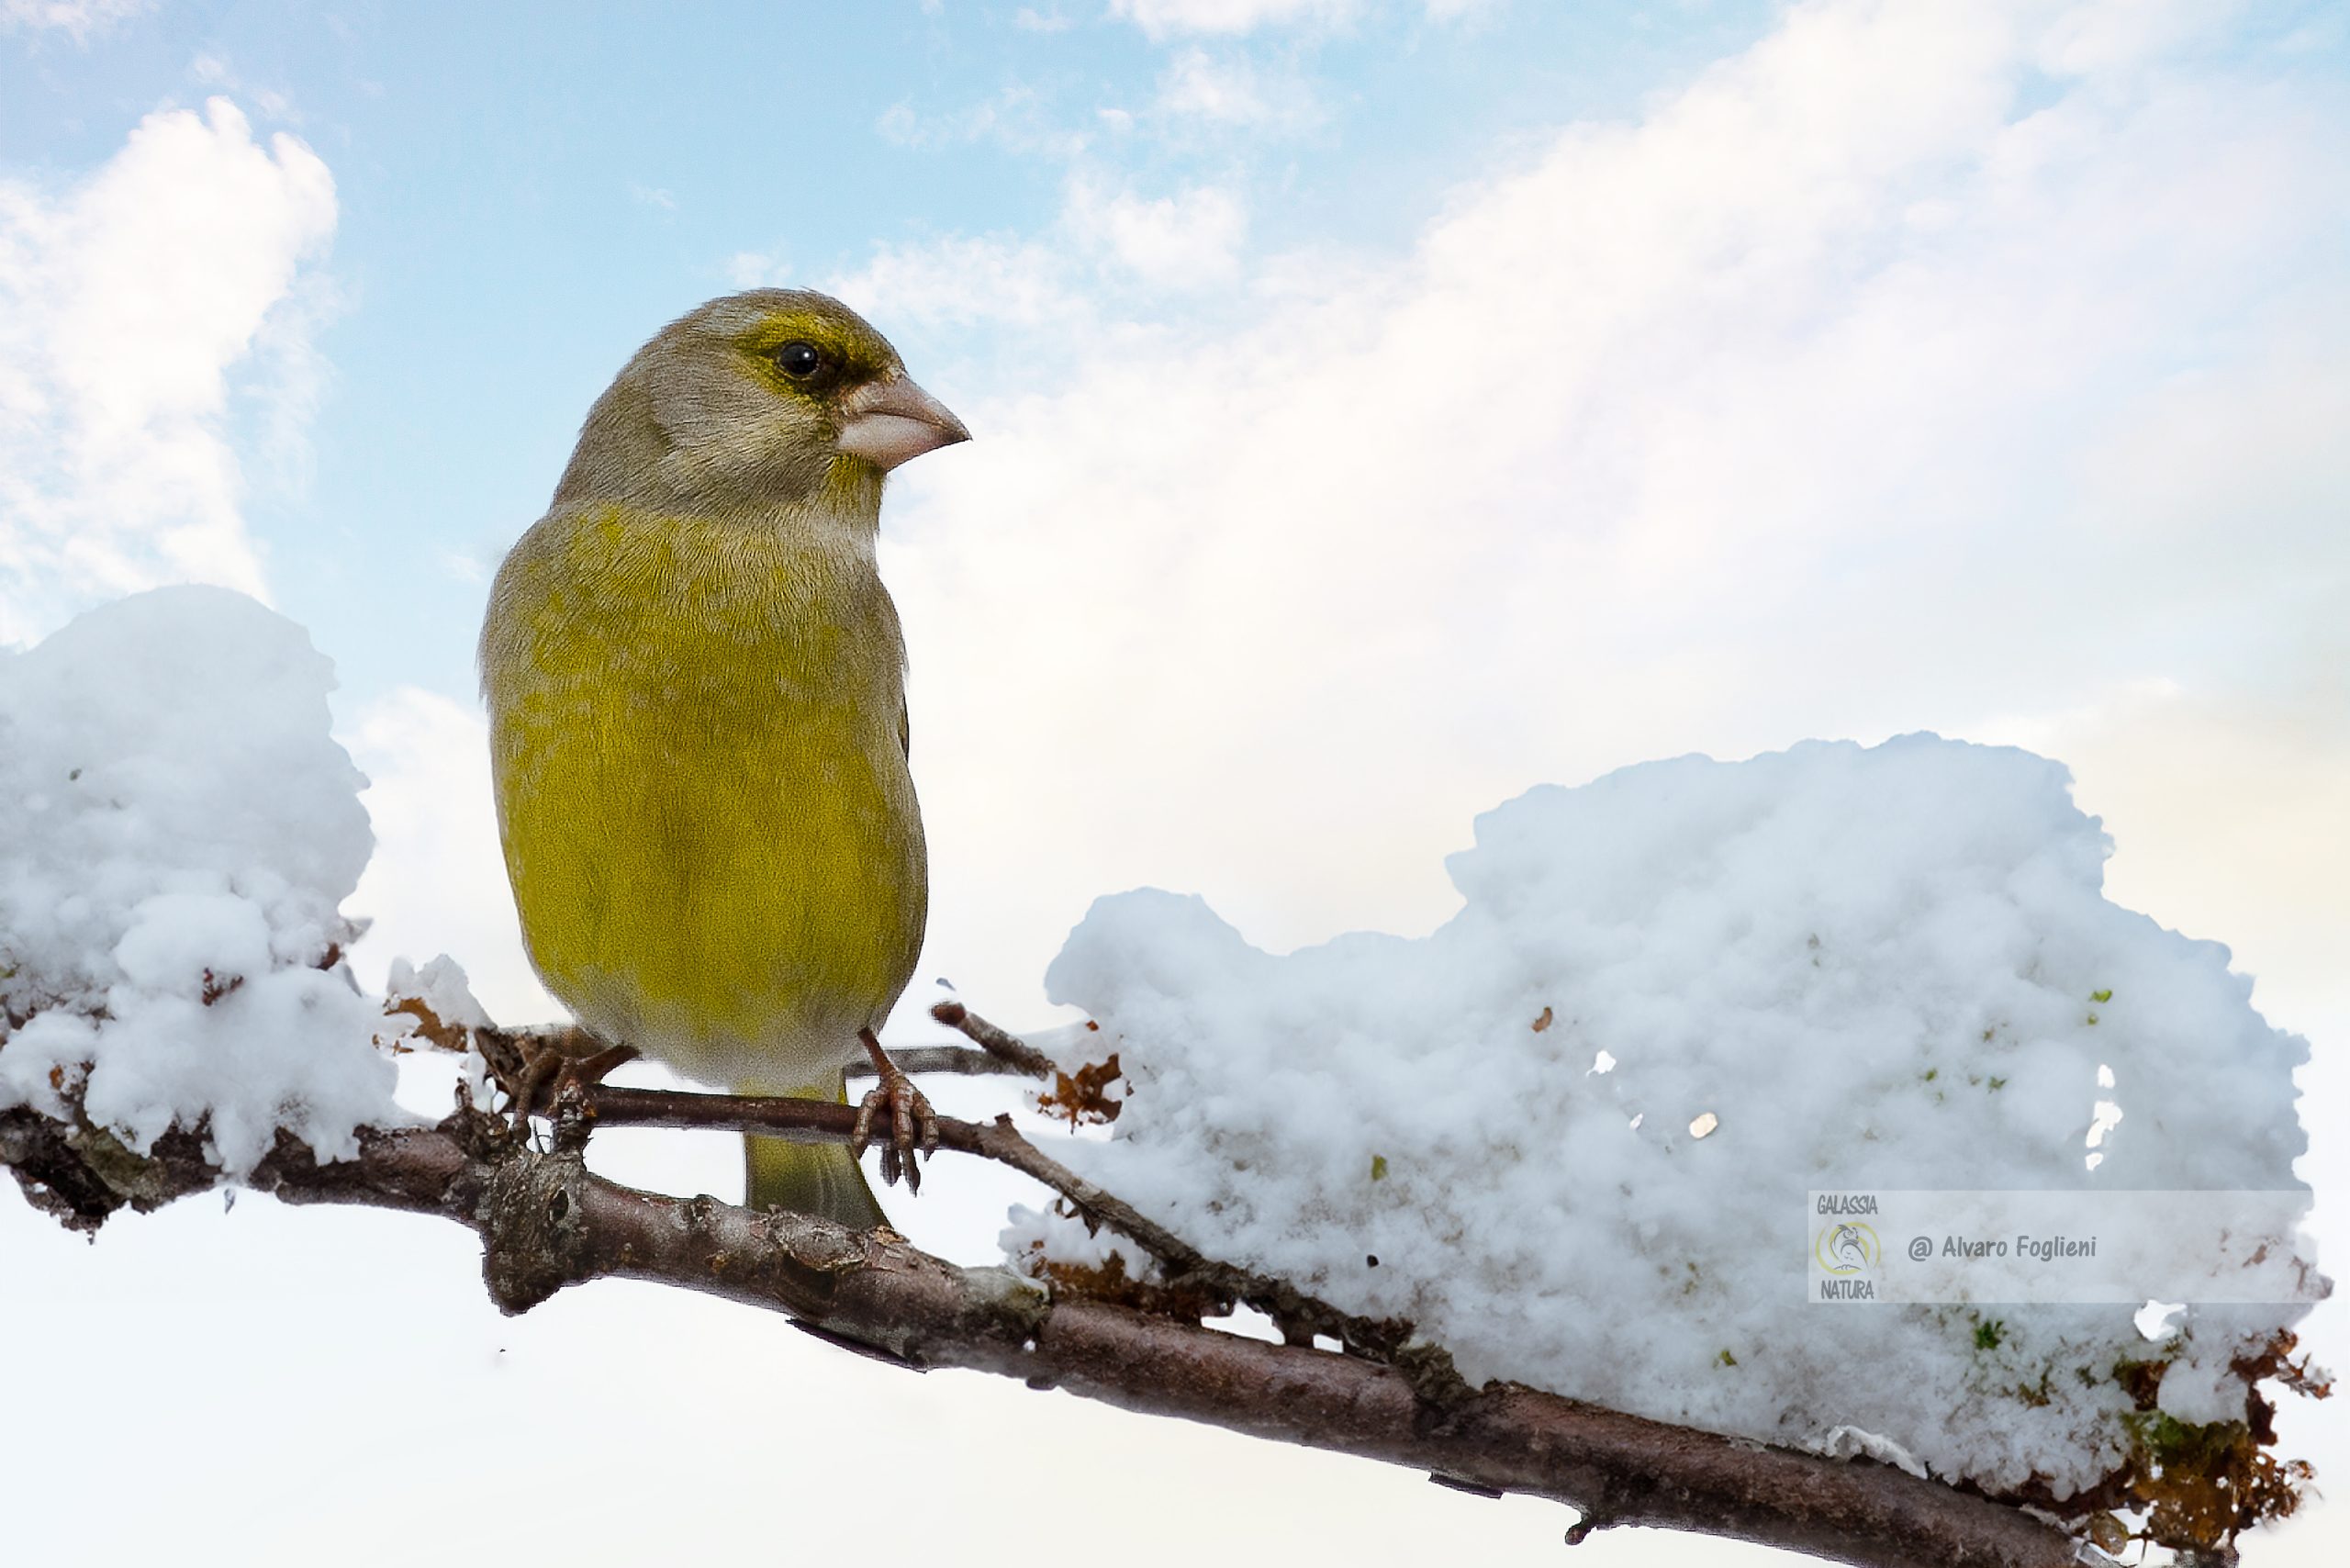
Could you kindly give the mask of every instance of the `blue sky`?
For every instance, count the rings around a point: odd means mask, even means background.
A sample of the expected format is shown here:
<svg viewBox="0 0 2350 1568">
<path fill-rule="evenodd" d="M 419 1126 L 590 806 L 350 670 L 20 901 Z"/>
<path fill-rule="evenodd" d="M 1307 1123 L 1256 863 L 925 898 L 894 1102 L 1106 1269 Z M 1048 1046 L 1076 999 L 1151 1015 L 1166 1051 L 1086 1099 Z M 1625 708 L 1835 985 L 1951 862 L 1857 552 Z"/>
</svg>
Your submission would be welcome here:
<svg viewBox="0 0 2350 1568">
<path fill-rule="evenodd" d="M 738 256 L 761 257 L 760 278 L 822 279 L 856 269 L 877 244 L 1047 228 L 1077 176 L 1158 196 L 1207 182 L 1247 193 L 1249 248 L 1401 245 L 1438 205 L 1462 162 L 1511 154 L 1513 142 L 1563 117 L 1614 116 L 1762 29 L 1768 6 L 1586 7 L 1487 5 L 1446 20 L 1409 8 L 1366 8 L 1344 23 L 1244 35 L 1181 30 L 1164 38 L 1084 7 L 939 5 L 703 6 L 680 14 L 623 7 L 237 5 L 163 6 L 84 35 L 19 31 L 0 59 L 0 142 L 12 174 L 59 183 L 104 162 L 148 112 L 225 93 L 266 133 L 299 135 L 333 170 L 338 215 L 313 342 L 331 368 L 311 416 L 305 473 L 256 471 L 248 521 L 266 549 L 275 600 L 320 633 L 358 699 L 403 680 L 463 690 L 466 636 L 480 594 L 452 559 L 490 560 L 543 504 L 586 405 L 654 325 L 739 281 Z M 1019 368 L 1037 332 L 975 352 L 969 333 L 901 334 L 908 353 L 953 355 L 957 378 Z M 1221 76 L 1263 96 L 1231 118 L 1158 106 L 1176 72 Z"/>
<path fill-rule="evenodd" d="M 167 5 L 73 28 L 16 27 L 0 61 L 0 151 L 12 176 L 54 191 L 104 162 L 145 115 L 224 95 L 266 135 L 297 135 L 333 172 L 334 230 L 306 268 L 306 345 L 319 356 L 298 451 L 254 454 L 255 399 L 231 405 L 229 426 L 245 438 L 246 524 L 264 553 L 273 599 L 319 633 L 359 701 L 403 682 L 461 692 L 483 569 L 541 506 L 585 406 L 654 323 L 740 282 L 849 278 L 877 252 L 970 236 L 1048 235 L 1080 187 L 1141 203 L 1209 191 L 1234 202 L 1236 250 L 1252 263 L 1294 252 L 1376 266 L 1400 251 L 1472 179 L 1525 164 L 1561 123 L 1621 121 L 1765 33 L 1778 14 L 1771 5 L 1285 5 L 1241 0 L 1232 6 L 910 5 L 694 7 L 689 18 L 631 8 Z M 953 319 L 884 322 L 942 391 L 1046 386 L 1093 320 L 990 320 L 984 303 Z M 2327 6 L 2254 6 L 2173 52 L 2206 67 L 2236 61 L 2312 83 L 2341 73 L 2343 32 Z M 1161 326 L 1230 320 L 1246 308 L 1247 276 L 1151 294 L 1097 278 L 1110 319 Z M 2018 117 L 2063 95 L 2061 78 L 2028 68 L 2008 84 Z"/>
<path fill-rule="evenodd" d="M 912 645 L 913 756 L 933 850 L 930 974 L 1016 1025 L 1052 1016 L 1039 977 L 1092 896 L 1145 884 L 1202 893 L 1253 941 L 1279 950 L 1353 928 L 1425 932 L 1459 906 L 1442 862 L 1497 801 L 1650 758 L 1930 729 L 2057 756 L 2115 840 L 2111 897 L 2232 950 L 2268 1017 L 2322 1045 L 2302 1080 L 2312 1126 L 2346 1114 L 2350 927 L 2350 21 L 2340 6 L 2280 0 L 1981 0 L 1581 6 L 1514 0 L 1135 0 L 668 8 L 0 0 L 0 643 L 36 639 L 83 606 L 192 577 L 264 592 L 338 662 L 337 730 L 369 776 L 378 854 L 349 907 L 377 921 L 354 962 L 453 953 L 502 1018 L 546 1012 L 517 943 L 495 842 L 470 657 L 488 570 L 543 504 L 588 403 L 646 335 L 699 299 L 753 281 L 827 286 L 869 315 L 979 435 L 893 477 L 881 554 Z M 1373 1562 L 1556 1550 L 1556 1512 L 1438 1496 L 1423 1483 L 932 1378 L 914 1390 L 709 1308 L 594 1290 L 511 1326 L 488 1322 L 462 1250 L 351 1219 L 332 1231 L 259 1205 L 128 1226 L 88 1251 L 0 1214 L 42 1293 L 10 1306 L 124 1343 L 120 1387 L 218 1404 L 229 1450 L 299 1464 L 268 1406 L 328 1383 L 362 1399 L 515 1397 L 599 1421 L 564 1370 L 621 1333 L 665 1349 L 613 1384 L 618 1420 L 697 1439 L 643 1462 L 648 1485 L 763 1483 L 739 1370 L 885 1412 L 893 1440 L 973 1518 L 1049 1463 L 1080 1493 L 1145 1465 L 1181 1510 L 1227 1506 L 1234 1474 L 1277 1478 L 1292 1503 L 1248 1516 L 1264 1540 Z M 137 1308 L 159 1259 L 217 1342 L 274 1357 L 257 1393 L 226 1395 L 147 1335 Z M 956 1257 L 987 1257 L 1008 1189 L 984 1180 L 930 1184 L 908 1227 Z M 654 1135 L 608 1150 L 636 1181 L 725 1192 L 730 1159 Z M 296 1309 L 257 1286 L 297 1243 L 337 1260 Z M 737 1551 L 757 1522 L 714 1517 L 632 1550 Z M 332 1523 L 331 1488 L 253 1528 L 293 1543 Z M 2318 1525 L 2254 1544 L 2248 1562 L 2328 1562 Z M 845 1495 L 855 1448 L 794 1472 Z M 2304 1174 L 2338 1190 L 2344 1157 L 2321 1137 Z M 1651 1544 L 1599 1538 L 1580 1553 L 1648 1564 Z M 1679 1542 L 1673 1562 L 1757 1560 Z M 2340 1474 L 2339 1438 L 2300 1442 Z"/>
</svg>

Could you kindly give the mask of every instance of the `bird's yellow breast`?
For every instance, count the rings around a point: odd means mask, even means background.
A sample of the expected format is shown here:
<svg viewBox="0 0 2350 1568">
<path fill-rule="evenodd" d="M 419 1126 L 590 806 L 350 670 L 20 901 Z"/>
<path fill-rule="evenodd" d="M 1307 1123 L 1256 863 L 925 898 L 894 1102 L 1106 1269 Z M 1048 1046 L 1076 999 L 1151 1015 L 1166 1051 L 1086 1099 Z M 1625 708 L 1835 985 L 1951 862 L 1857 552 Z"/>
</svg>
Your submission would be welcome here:
<svg viewBox="0 0 2350 1568">
<path fill-rule="evenodd" d="M 751 1089 L 808 1086 L 856 1052 L 856 1030 L 879 1024 L 908 980 L 919 950 L 927 906 L 924 845 L 906 756 L 902 642 L 895 613 L 873 567 L 869 533 L 806 518 L 757 527 L 736 521 L 661 517 L 609 505 L 549 514 L 516 547 L 499 574 L 482 644 L 503 847 L 531 956 L 547 983 L 592 1029 L 665 1058 L 690 1075 Z"/>
</svg>

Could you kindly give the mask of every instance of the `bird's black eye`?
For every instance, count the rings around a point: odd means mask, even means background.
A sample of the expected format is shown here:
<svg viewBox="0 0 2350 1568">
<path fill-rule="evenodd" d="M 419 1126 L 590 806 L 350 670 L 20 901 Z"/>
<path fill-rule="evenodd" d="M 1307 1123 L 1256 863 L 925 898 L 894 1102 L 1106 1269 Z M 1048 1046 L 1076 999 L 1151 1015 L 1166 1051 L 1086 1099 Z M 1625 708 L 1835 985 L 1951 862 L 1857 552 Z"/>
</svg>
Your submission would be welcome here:
<svg viewBox="0 0 2350 1568">
<path fill-rule="evenodd" d="M 775 351 L 774 357 L 778 368 L 788 376 L 796 381 L 807 382 L 816 380 L 827 367 L 827 356 L 817 346 L 808 342 L 796 340 L 784 343 Z"/>
</svg>

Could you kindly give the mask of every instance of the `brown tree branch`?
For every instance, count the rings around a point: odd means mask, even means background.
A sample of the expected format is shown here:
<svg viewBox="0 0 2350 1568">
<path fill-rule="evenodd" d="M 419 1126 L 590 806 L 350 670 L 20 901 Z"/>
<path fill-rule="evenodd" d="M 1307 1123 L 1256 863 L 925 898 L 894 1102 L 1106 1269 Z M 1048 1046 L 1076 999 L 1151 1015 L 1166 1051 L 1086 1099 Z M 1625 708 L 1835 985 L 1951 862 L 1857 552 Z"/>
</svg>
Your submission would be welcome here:
<svg viewBox="0 0 2350 1568">
<path fill-rule="evenodd" d="M 950 1046 L 890 1047 L 889 1055 L 901 1070 L 911 1075 L 943 1074 L 1030 1077 L 1034 1075 L 1025 1065 L 986 1051 Z M 851 1079 L 872 1078 L 876 1073 L 869 1064 L 856 1063 L 847 1070 Z"/>
<path fill-rule="evenodd" d="M 1160 1265 L 1167 1292 L 1203 1298 L 1203 1308 L 1243 1302 L 1272 1316 L 1290 1343 L 1310 1343 L 1315 1335 L 1327 1335 L 1355 1352 L 1394 1361 L 1404 1348 L 1409 1324 L 1355 1316 L 1301 1291 L 1288 1282 L 1213 1260 L 1109 1191 L 1063 1166 L 1024 1137 L 1005 1115 L 987 1125 L 938 1116 L 939 1148 L 991 1159 L 1027 1175 L 1063 1196 L 1087 1218 L 1124 1235 Z M 849 1142 L 856 1115 L 849 1106 L 816 1101 L 596 1086 L 583 1087 L 584 1113 L 599 1124 L 755 1132 L 800 1142 Z M 1435 1389 L 1451 1375 L 1449 1360 L 1426 1351 L 1405 1361 Z"/>
<path fill-rule="evenodd" d="M 958 1001 L 945 1001 L 932 1006 L 931 1014 L 937 1022 L 960 1030 L 990 1055 L 1027 1076 L 1049 1079 L 1056 1070 L 1054 1063 L 1044 1053 L 969 1010 Z"/>
<path fill-rule="evenodd" d="M 781 1312 L 819 1336 L 913 1368 L 959 1367 L 1013 1376 L 1143 1413 L 1190 1418 L 1255 1435 L 1410 1466 L 1474 1493 L 1518 1492 L 1564 1501 L 1583 1515 L 1569 1540 L 1608 1525 L 1642 1525 L 1726 1536 L 1884 1568 L 2052 1568 L 2076 1562 L 2073 1540 L 2024 1513 L 1864 1461 L 1836 1462 L 1646 1420 L 1506 1383 L 1437 1396 L 1406 1369 L 1365 1357 L 1253 1340 L 1180 1318 L 1038 1285 L 1002 1268 L 964 1269 L 923 1252 L 887 1230 L 860 1234 L 811 1215 L 754 1213 L 705 1197 L 680 1200 L 630 1190 L 588 1173 L 583 1161 L 591 1093 L 574 1085 L 557 1107 L 554 1152 L 540 1154 L 499 1120 L 464 1108 L 432 1129 L 362 1132 L 357 1159 L 321 1165 L 287 1135 L 245 1183 L 291 1203 L 346 1203 L 435 1215 L 473 1229 L 484 1242 L 486 1282 L 501 1311 L 524 1312 L 565 1286 L 609 1276 L 658 1282 Z M 67 1126 L 22 1108 L 0 1113 L 0 1156 L 38 1204 L 86 1227 L 123 1206 L 146 1209 L 218 1182 L 196 1136 L 175 1131 L 140 1157 L 98 1128 Z M 831 1137 L 833 1118 L 768 1102 L 733 1124 Z M 597 1118 L 615 1122 L 617 1107 L 647 1092 L 595 1090 Z M 996 1130 L 957 1123 L 972 1151 Z M 686 1114 L 657 1103 L 643 1122 Z"/>
</svg>

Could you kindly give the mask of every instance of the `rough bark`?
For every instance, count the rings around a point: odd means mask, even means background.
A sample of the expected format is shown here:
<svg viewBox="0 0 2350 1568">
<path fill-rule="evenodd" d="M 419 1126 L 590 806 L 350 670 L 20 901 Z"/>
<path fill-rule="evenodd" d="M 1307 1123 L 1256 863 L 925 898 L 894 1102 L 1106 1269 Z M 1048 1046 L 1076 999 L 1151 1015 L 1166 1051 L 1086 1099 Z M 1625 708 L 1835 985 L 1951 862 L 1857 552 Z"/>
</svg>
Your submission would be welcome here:
<svg viewBox="0 0 2350 1568">
<path fill-rule="evenodd" d="M 757 1126 L 814 1138 L 845 1138 L 853 1115 L 845 1107 L 572 1086 L 557 1106 L 553 1150 L 542 1153 L 501 1119 L 464 1109 L 433 1128 L 364 1132 L 356 1159 L 322 1164 L 287 1136 L 244 1183 L 294 1204 L 355 1204 L 442 1216 L 480 1236 L 488 1293 L 501 1311 L 522 1313 L 565 1287 L 610 1276 L 657 1282 L 778 1312 L 826 1340 L 911 1368 L 958 1367 L 997 1373 L 1131 1409 L 1404 1465 L 1472 1494 L 1524 1493 L 1559 1500 L 1579 1512 L 1570 1541 L 1601 1527 L 1640 1525 L 1725 1536 L 1883 1568 L 2054 1568 L 2077 1562 L 2075 1541 L 2028 1514 L 1865 1461 L 1837 1462 L 1658 1423 L 1510 1384 L 1468 1389 L 1438 1350 L 1400 1343 L 1397 1327 L 1353 1320 L 1283 1285 L 1202 1260 L 1170 1237 L 1139 1238 L 1181 1289 L 1160 1290 L 1153 1310 L 1059 1284 L 1049 1289 L 1002 1268 L 959 1268 L 886 1231 L 861 1234 L 809 1215 L 755 1213 L 706 1197 L 677 1199 L 626 1189 L 588 1172 L 581 1154 L 593 1121 Z M 0 1155 L 34 1203 L 71 1225 L 89 1228 L 125 1206 L 142 1211 L 218 1182 L 196 1137 L 176 1132 L 140 1157 L 105 1133 L 19 1110 L 0 1113 Z M 1245 1338 L 1181 1314 L 1203 1297 L 1262 1299 L 1296 1327 L 1338 1332 L 1343 1351 Z M 1007 1160 L 1068 1193 L 1075 1182 L 1008 1127 L 942 1120 L 942 1147 Z M 1088 1188 L 1080 1203 L 1116 1204 L 1113 1196 Z"/>
</svg>

